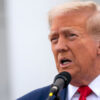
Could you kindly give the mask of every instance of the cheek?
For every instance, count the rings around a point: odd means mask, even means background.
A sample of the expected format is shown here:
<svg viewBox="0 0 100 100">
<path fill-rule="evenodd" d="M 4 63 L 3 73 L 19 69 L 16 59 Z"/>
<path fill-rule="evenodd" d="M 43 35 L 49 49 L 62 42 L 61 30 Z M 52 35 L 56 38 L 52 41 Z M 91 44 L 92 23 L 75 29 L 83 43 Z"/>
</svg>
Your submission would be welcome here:
<svg viewBox="0 0 100 100">
<path fill-rule="evenodd" d="M 86 45 L 82 43 L 77 43 L 79 44 L 74 46 L 77 46 L 73 48 L 72 51 L 73 54 L 75 58 L 74 58 L 77 65 L 80 66 L 84 66 L 82 67 L 86 66 L 90 66 L 94 63 L 92 63 L 95 58 L 96 53 L 95 55 L 95 49 L 93 48 L 91 48 L 91 46 L 87 44 Z"/>
</svg>

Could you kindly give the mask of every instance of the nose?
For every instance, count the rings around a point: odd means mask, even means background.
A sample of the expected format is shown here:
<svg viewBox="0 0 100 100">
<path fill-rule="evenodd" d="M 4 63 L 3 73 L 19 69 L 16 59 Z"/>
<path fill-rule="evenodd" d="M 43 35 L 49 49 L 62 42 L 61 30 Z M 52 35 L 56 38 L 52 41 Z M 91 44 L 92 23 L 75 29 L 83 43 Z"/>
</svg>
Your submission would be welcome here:
<svg viewBox="0 0 100 100">
<path fill-rule="evenodd" d="M 59 38 L 57 43 L 55 47 L 55 50 L 58 52 L 64 52 L 68 51 L 68 47 L 67 42 L 64 38 Z"/>
</svg>

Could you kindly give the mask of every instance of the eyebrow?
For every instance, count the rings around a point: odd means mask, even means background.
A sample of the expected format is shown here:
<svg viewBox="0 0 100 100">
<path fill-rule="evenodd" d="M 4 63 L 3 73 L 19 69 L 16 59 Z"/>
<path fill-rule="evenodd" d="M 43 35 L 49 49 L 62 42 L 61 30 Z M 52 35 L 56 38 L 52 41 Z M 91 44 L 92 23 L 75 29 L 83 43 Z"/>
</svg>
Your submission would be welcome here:
<svg viewBox="0 0 100 100">
<path fill-rule="evenodd" d="M 65 31 L 72 31 L 73 29 L 69 27 L 65 28 L 67 27 L 65 27 L 61 29 L 60 32 Z M 51 31 L 49 35 L 48 36 L 55 34 L 56 34 L 60 33 L 56 31 Z"/>
<path fill-rule="evenodd" d="M 48 35 L 48 39 L 50 39 L 53 35 L 57 35 L 59 33 L 57 31 L 53 31 Z"/>
<path fill-rule="evenodd" d="M 49 40 L 53 35 L 57 35 L 60 31 L 60 33 L 66 33 L 64 32 L 69 33 L 75 32 L 73 33 L 79 33 L 77 30 L 70 27 L 65 27 L 61 29 L 60 30 L 59 32 L 55 31 L 52 31 L 48 36 Z"/>
</svg>

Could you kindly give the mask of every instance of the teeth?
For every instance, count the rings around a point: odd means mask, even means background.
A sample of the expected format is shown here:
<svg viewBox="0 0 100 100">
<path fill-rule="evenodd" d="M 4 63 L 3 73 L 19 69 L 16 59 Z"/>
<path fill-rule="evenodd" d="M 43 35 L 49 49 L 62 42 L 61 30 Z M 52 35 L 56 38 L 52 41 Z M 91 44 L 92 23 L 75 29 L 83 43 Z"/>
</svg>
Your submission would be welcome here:
<svg viewBox="0 0 100 100">
<path fill-rule="evenodd" d="M 71 60 L 67 60 L 69 59 L 65 60 L 61 60 L 62 65 L 63 64 L 67 64 L 71 62 Z"/>
<path fill-rule="evenodd" d="M 70 62 L 63 62 L 63 64 L 68 64 Z"/>
</svg>

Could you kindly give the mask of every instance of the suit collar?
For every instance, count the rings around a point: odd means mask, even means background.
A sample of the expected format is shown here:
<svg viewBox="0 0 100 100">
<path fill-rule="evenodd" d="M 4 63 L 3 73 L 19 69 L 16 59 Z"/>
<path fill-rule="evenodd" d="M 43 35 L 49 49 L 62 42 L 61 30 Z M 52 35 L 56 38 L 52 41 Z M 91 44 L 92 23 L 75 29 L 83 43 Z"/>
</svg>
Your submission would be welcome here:
<svg viewBox="0 0 100 100">
<path fill-rule="evenodd" d="M 60 96 L 61 100 L 65 100 L 66 98 L 66 96 L 67 88 L 65 88 L 60 92 Z"/>
</svg>

